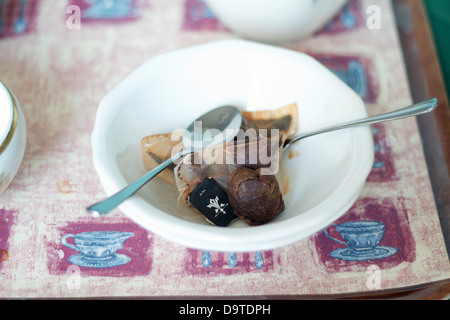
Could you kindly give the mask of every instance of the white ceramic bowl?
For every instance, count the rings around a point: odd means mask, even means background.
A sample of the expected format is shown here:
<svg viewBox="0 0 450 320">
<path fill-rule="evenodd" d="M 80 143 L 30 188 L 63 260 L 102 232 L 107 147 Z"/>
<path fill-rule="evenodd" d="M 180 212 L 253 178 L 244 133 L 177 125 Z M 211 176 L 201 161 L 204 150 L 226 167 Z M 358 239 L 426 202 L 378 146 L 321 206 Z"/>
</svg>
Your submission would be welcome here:
<svg viewBox="0 0 450 320">
<path fill-rule="evenodd" d="M 244 110 L 272 109 L 296 102 L 299 108 L 299 132 L 366 116 L 365 106 L 359 96 L 321 64 L 308 55 L 267 45 L 239 40 L 223 40 L 163 54 L 152 58 L 126 78 L 102 100 L 98 110 L 92 138 L 94 164 L 102 185 L 109 196 L 116 192 L 145 173 L 140 142 L 145 135 L 171 132 L 175 129 L 187 127 L 197 117 L 215 107 L 227 104 L 235 105 Z M 266 225 L 251 228 L 241 221 L 234 222 L 225 228 L 213 227 L 201 217 L 184 208 L 181 212 L 177 207 L 178 193 L 173 187 L 155 178 L 134 196 L 123 203 L 119 208 L 135 221 L 156 234 L 189 247 L 221 251 L 251 251 L 268 249 L 286 245 L 302 239 L 329 225 L 346 212 L 356 200 L 372 167 L 374 152 L 373 138 L 369 127 L 358 127 L 325 134 L 309 138 L 292 147 L 291 156 L 284 151 L 279 176 L 288 192 L 284 197 L 286 208 L 284 213 Z"/>
<path fill-rule="evenodd" d="M 220 21 L 231 30 L 238 35 L 248 39 L 253 40 L 271 43 L 284 43 L 303 39 L 310 36 L 323 27 L 336 15 L 348 0 L 225 0 L 205 0 L 208 5 Z"/>
<path fill-rule="evenodd" d="M 13 93 L 0 81 L 0 194 L 6 189 L 16 174 L 22 162 L 26 146 L 26 125 L 25 118 L 20 105 Z"/>
</svg>

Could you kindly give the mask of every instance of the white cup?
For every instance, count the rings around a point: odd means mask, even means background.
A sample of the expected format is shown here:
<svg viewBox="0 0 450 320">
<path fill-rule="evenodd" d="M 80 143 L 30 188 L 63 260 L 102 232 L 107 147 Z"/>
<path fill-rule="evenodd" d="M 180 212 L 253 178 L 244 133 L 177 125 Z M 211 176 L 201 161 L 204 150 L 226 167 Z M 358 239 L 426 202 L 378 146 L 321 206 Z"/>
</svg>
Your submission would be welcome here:
<svg viewBox="0 0 450 320">
<path fill-rule="evenodd" d="M 207 4 L 221 22 L 237 35 L 247 39 L 269 43 L 275 43 L 280 44 L 305 39 L 323 27 L 339 12 L 348 0 L 204 0 Z"/>
<path fill-rule="evenodd" d="M 16 174 L 22 162 L 26 145 L 26 122 L 20 104 L 10 89 L 8 89 L 0 80 L 0 194 L 7 188 Z"/>
</svg>

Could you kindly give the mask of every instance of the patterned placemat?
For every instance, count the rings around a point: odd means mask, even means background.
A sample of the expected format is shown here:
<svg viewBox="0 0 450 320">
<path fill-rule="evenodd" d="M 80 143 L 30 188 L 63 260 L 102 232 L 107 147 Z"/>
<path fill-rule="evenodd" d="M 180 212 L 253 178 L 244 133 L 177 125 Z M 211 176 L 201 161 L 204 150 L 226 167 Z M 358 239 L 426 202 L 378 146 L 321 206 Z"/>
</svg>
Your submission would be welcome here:
<svg viewBox="0 0 450 320">
<path fill-rule="evenodd" d="M 320 295 L 374 292 L 413 286 L 450 279 L 450 269 L 415 118 L 372 126 L 375 145 L 375 161 L 366 185 L 355 205 L 332 226 L 300 242 L 274 250 L 242 253 L 205 251 L 182 247 L 150 233 L 117 210 L 101 219 L 94 220 L 85 214 L 86 205 L 105 197 L 92 164 L 90 138 L 98 105 L 103 96 L 134 69 L 156 54 L 220 39 L 235 38 L 214 16 L 213 12 L 200 0 L 127 0 L 68 0 L 64 1 L 36 0 L 25 1 L 5 0 L 0 4 L 0 79 L 14 91 L 22 106 L 27 120 L 28 138 L 27 149 L 20 171 L 4 194 L 0 196 L 0 297 L 211 296 L 260 295 Z M 285 46 L 314 56 L 358 93 L 366 102 L 369 114 L 376 114 L 411 104 L 411 98 L 390 0 L 352 0 L 334 20 L 312 38 Z M 368 223 L 381 231 L 381 240 L 376 246 L 362 252 L 350 249 L 338 232 L 344 227 L 354 228 Z M 92 253 L 81 248 L 85 241 L 100 242 L 109 238 L 108 245 L 97 246 Z"/>
</svg>

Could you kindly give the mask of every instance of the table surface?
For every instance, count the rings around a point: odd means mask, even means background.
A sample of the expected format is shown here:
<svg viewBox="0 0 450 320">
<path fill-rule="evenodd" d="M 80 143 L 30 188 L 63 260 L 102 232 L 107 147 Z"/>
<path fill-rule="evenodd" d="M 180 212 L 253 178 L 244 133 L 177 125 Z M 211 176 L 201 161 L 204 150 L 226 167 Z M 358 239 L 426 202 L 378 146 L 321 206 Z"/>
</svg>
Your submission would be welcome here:
<svg viewBox="0 0 450 320">
<path fill-rule="evenodd" d="M 439 98 L 439 106 L 434 113 L 418 118 L 374 126 L 375 163 L 366 185 L 355 205 L 337 223 L 371 219 L 385 223 L 386 233 L 380 245 L 391 250 L 390 256 L 372 256 L 360 261 L 342 259 L 330 253 L 346 250 L 320 232 L 300 242 L 281 248 L 262 252 L 234 253 L 212 252 L 187 248 L 169 242 L 135 224 L 117 210 L 101 221 L 92 221 L 84 212 L 84 206 L 104 197 L 91 161 L 90 137 L 98 104 L 102 97 L 127 75 L 146 60 L 160 53 L 205 42 L 236 37 L 219 22 L 201 0 L 181 0 L 168 2 L 163 0 L 133 1 L 124 6 L 105 8 L 103 2 L 31 0 L 22 2 L 7 1 L 1 12 L 6 26 L 0 35 L 0 78 L 15 92 L 26 116 L 28 133 L 27 150 L 20 171 L 0 199 L 0 250 L 7 253 L 0 261 L 0 298 L 111 297 L 232 297 L 236 295 L 251 297 L 342 298 L 442 299 L 449 296 L 450 265 L 448 258 L 450 227 L 450 189 L 449 185 L 450 151 L 449 105 L 424 9 L 420 1 L 410 0 L 351 0 L 341 14 L 311 39 L 286 45 L 288 49 L 306 52 L 320 61 L 356 91 L 365 101 L 370 114 L 380 113 L 431 97 Z M 121 265 L 97 264 L 95 268 L 89 267 L 76 251 L 62 244 L 64 235 L 103 230 L 134 232 L 119 251 L 120 257 L 129 259 Z M 371 30 L 366 23 L 368 7 L 374 4 L 382 11 L 381 29 Z M 81 8 L 81 29 L 74 28 L 69 5 Z"/>
<path fill-rule="evenodd" d="M 440 107 L 432 114 L 418 119 L 423 145 L 440 221 L 448 253 L 450 250 L 450 125 L 450 109 L 448 97 L 448 82 L 445 86 L 443 72 L 448 76 L 448 59 L 444 61 L 439 59 L 439 55 L 436 51 L 436 45 L 440 47 L 441 56 L 448 49 L 447 44 L 443 44 L 442 37 L 444 30 L 442 17 L 436 17 L 435 11 L 439 8 L 449 10 L 448 4 L 443 1 L 436 3 L 426 1 L 427 9 L 421 1 L 408 0 L 394 1 L 394 8 L 397 18 L 397 23 L 408 73 L 412 96 L 415 101 L 420 101 L 426 97 L 433 96 L 438 98 Z M 423 290 L 409 292 L 414 298 L 429 299 L 450 299 L 450 284 L 443 285 L 433 286 Z M 436 44 L 433 40 L 433 33 L 428 19 L 435 19 L 431 21 L 435 29 Z"/>
</svg>

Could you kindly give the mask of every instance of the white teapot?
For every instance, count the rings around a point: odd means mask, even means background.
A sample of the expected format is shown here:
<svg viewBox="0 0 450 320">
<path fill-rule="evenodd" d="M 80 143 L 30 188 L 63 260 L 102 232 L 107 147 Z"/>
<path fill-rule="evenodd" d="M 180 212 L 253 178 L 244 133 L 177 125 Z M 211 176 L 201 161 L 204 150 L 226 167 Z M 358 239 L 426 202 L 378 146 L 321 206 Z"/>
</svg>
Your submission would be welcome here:
<svg viewBox="0 0 450 320">
<path fill-rule="evenodd" d="M 26 144 L 26 125 L 24 115 L 18 101 L 10 89 L 8 88 L 0 81 L 0 194 L 7 188 L 16 174 L 21 164 L 24 155 Z"/>
</svg>

